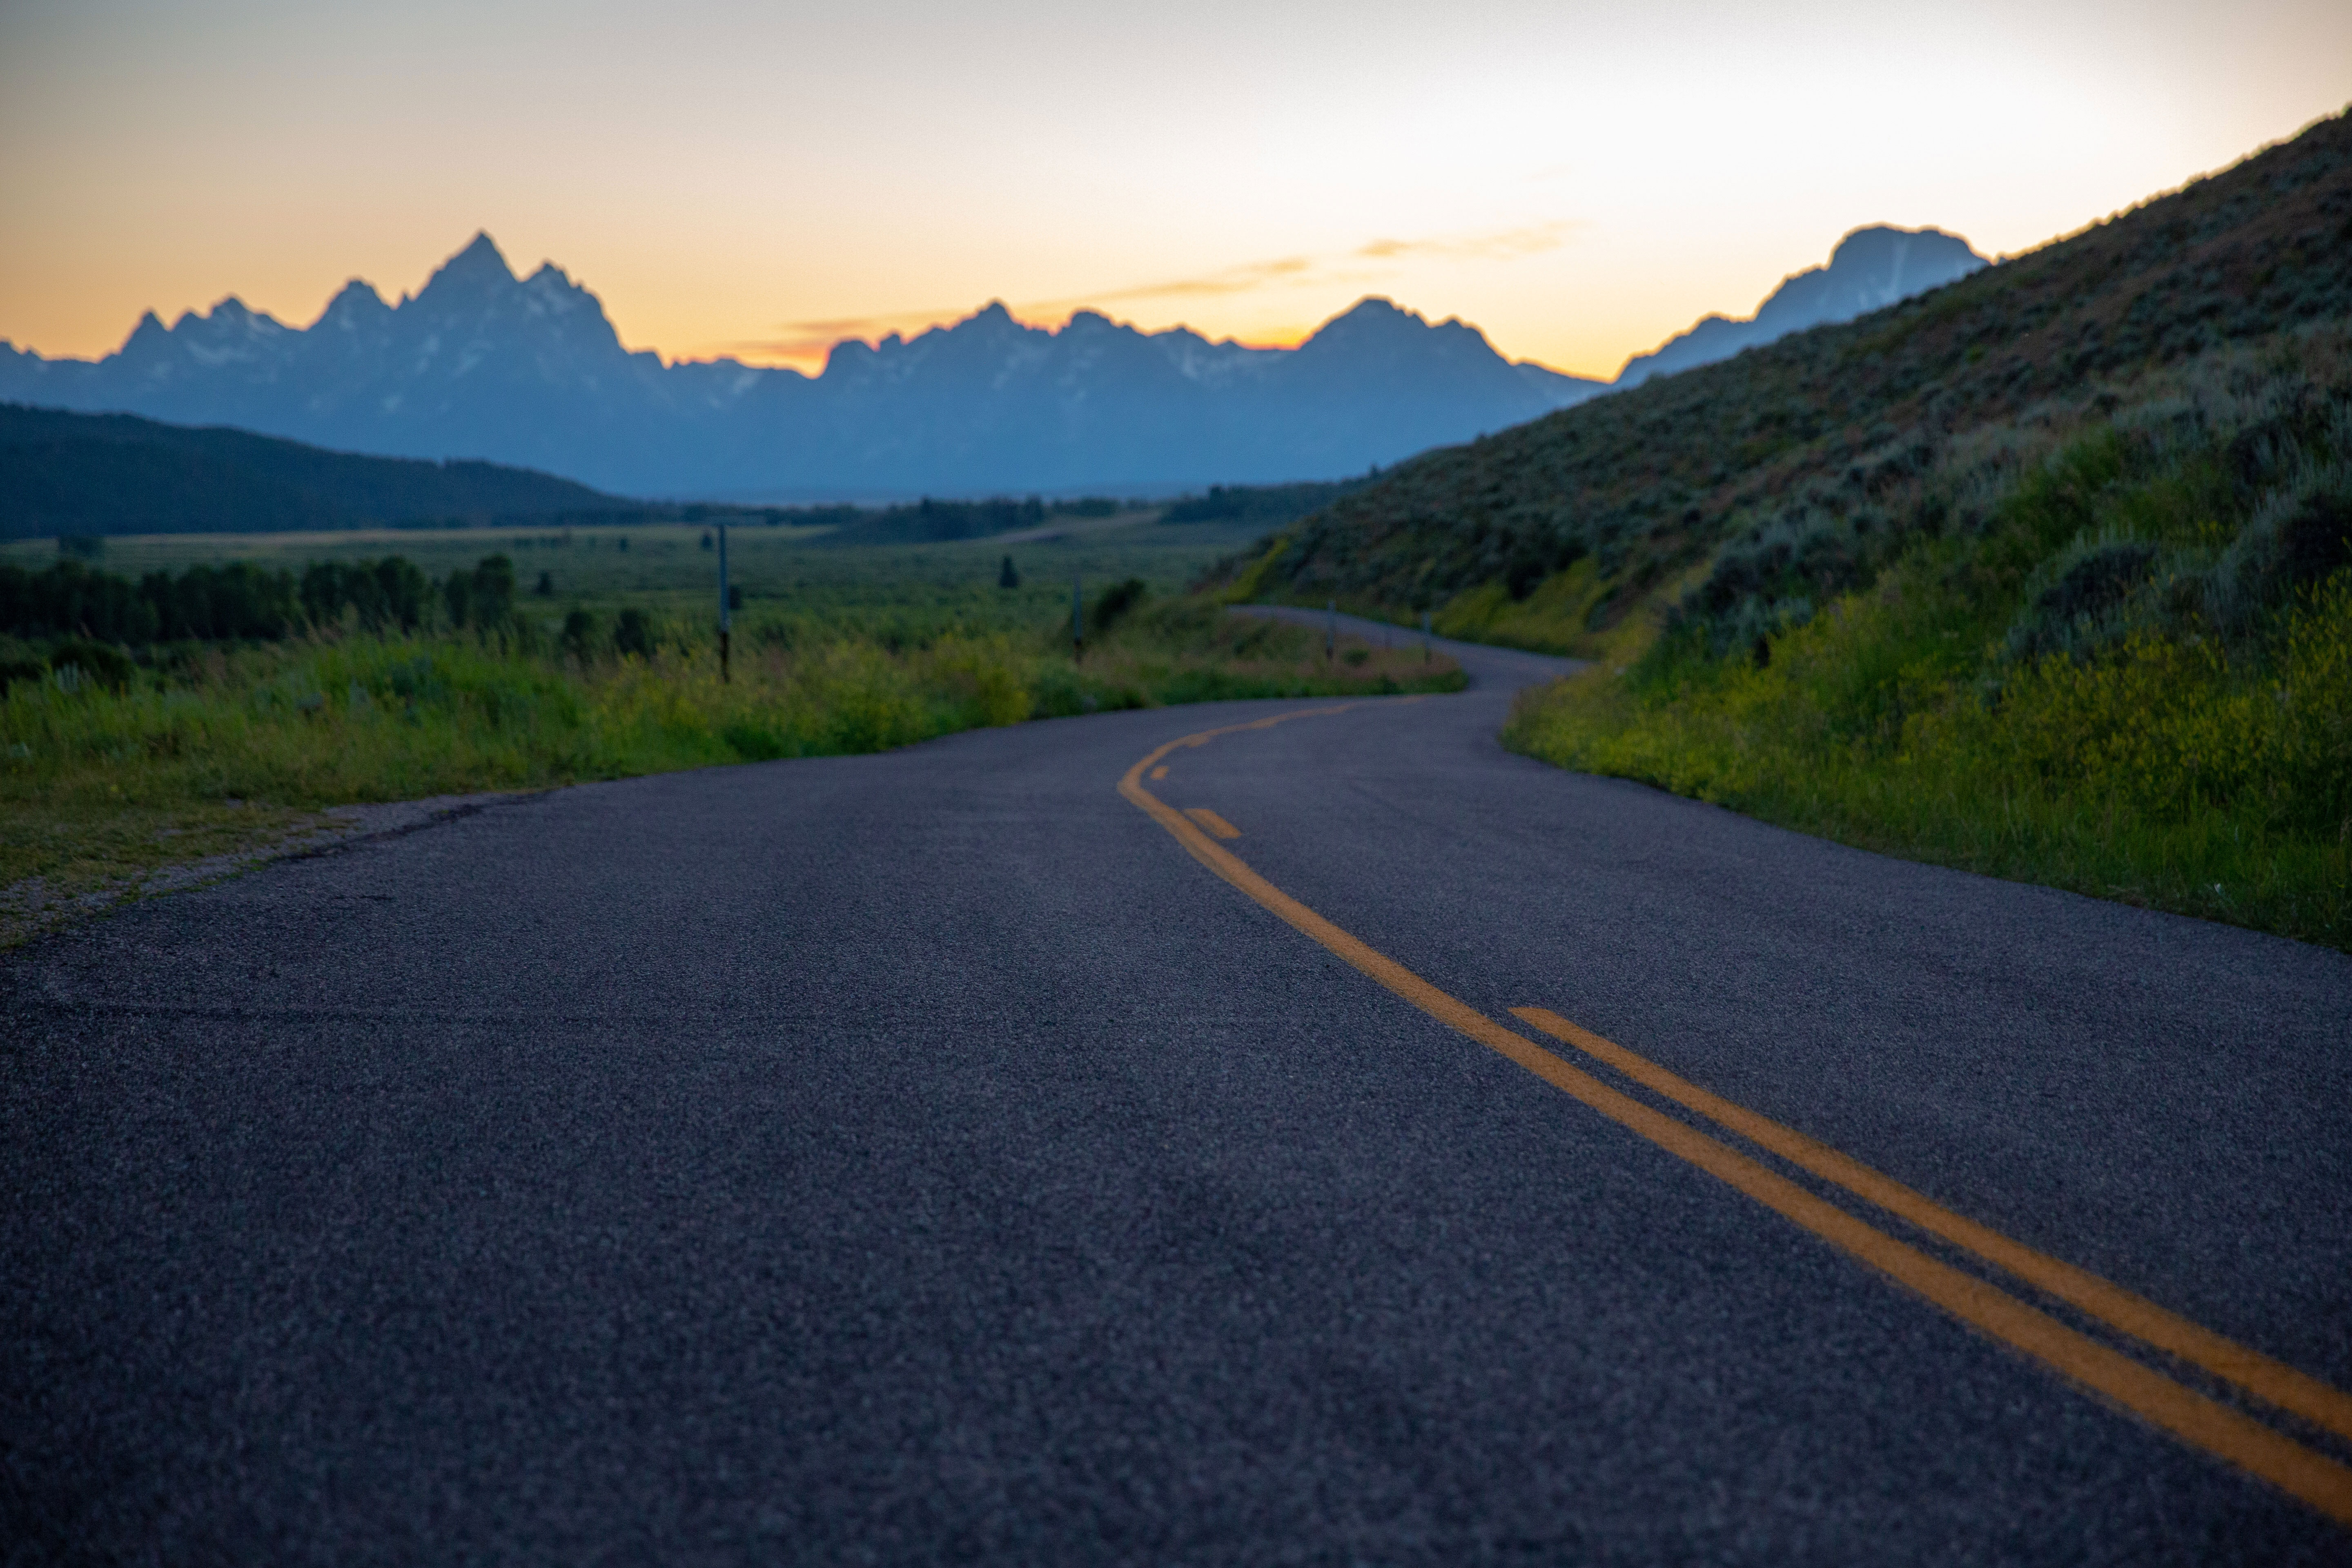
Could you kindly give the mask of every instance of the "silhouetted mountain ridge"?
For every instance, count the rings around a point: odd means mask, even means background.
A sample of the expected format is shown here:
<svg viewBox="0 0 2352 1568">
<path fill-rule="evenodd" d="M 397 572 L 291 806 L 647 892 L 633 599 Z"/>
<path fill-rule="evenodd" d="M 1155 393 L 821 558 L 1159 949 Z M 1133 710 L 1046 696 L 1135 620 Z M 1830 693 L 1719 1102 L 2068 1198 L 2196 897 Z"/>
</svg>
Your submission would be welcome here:
<svg viewBox="0 0 2352 1568">
<path fill-rule="evenodd" d="M 0 397 L 80 411 L 121 411 L 182 424 L 231 426 L 357 454 L 482 459 L 565 475 L 607 490 L 637 495 L 975 494 L 1277 482 L 1347 475 L 1517 425 L 1611 390 L 1609 384 L 1505 359 L 1476 328 L 1454 318 L 1433 322 L 1383 298 L 1365 298 L 1288 351 L 1212 341 L 1184 327 L 1150 333 L 1085 310 L 1057 330 L 1024 325 L 1000 301 L 914 337 L 837 343 L 818 377 L 724 361 L 672 363 L 624 347 L 596 296 L 551 262 L 519 278 L 488 234 L 481 232 L 435 271 L 416 295 L 388 303 L 369 283 L 351 280 L 308 328 L 292 327 L 231 297 L 169 325 L 147 312 L 119 352 L 96 362 L 48 360 L 0 344 Z M 1796 327 L 1844 317 L 1982 265 L 1962 240 L 1936 232 L 1868 228 L 1849 235 L 1825 267 L 1794 276 L 1747 322 L 1710 319 L 1626 368 L 1620 384 L 1733 353 Z"/>
<path fill-rule="evenodd" d="M 348 283 L 308 329 L 292 327 L 231 298 L 167 326 L 150 311 L 118 353 L 96 362 L 54 361 L 0 346 L 0 397 L 70 409 L 123 411 L 181 423 L 230 425 L 342 450 L 406 457 L 463 456 L 541 468 L 631 494 L 992 492 L 1282 480 L 1348 473 L 1522 421 L 1602 390 L 1601 384 L 1506 361 L 1473 326 L 1429 321 L 1384 300 L 1362 300 L 1294 350 L 1253 349 L 1179 328 L 1151 334 L 1085 310 L 1056 331 L 1024 325 L 1001 302 L 913 338 L 838 343 L 819 377 L 725 361 L 673 363 L 624 348 L 595 296 L 551 263 L 519 279 L 489 237 L 481 233 L 436 271 L 416 295 L 391 304 L 363 281 Z"/>
</svg>

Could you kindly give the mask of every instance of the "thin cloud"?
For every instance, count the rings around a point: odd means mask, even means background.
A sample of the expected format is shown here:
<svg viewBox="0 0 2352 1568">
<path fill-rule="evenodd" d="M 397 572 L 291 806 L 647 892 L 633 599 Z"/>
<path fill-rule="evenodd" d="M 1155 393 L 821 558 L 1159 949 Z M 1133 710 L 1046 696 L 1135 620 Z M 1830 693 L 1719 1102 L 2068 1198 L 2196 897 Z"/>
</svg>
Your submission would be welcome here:
<svg viewBox="0 0 2352 1568">
<path fill-rule="evenodd" d="M 1314 270 L 1315 263 L 1307 257 L 1294 257 L 1244 264 L 1202 277 L 1174 280 L 1093 294 L 1076 300 L 1055 302 L 1058 305 L 1081 305 L 1089 301 L 1173 297 L 1213 297 L 1242 293 L 1276 282 L 1298 280 Z"/>
<path fill-rule="evenodd" d="M 1386 260 L 1412 257 L 1433 257 L 1451 259 L 1512 259 L 1544 253 L 1559 247 L 1579 225 L 1565 220 L 1547 224 L 1474 237 L 1410 240 L 1379 238 L 1365 244 L 1354 253 L 1358 258 Z"/>
</svg>

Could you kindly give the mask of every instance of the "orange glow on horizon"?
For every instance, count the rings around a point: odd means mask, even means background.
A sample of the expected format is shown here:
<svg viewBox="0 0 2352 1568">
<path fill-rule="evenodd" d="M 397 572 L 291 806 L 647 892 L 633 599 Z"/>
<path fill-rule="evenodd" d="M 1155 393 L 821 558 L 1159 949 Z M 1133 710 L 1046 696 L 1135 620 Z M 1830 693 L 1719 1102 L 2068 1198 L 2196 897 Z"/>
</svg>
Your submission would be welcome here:
<svg viewBox="0 0 2352 1568">
<path fill-rule="evenodd" d="M 2245 0 L 2223 29 L 2188 0 L 1968 0 L 1959 7 L 1839 0 L 1775 14 L 1716 0 L 1604 0 L 1581 7 L 1500 0 L 1448 21 L 1446 48 L 1432 52 L 1419 17 L 1395 8 L 1205 0 L 1181 16 L 1112 7 L 766 7 L 690 0 L 651 15 L 608 0 L 417 6 L 389 33 L 370 10 L 254 0 L 215 13 L 150 0 L 84 0 L 12 14 L 0 56 L 0 339 L 50 357 L 111 353 L 150 308 L 167 322 L 226 298 L 302 326 L 355 274 L 395 300 L 485 227 L 524 276 L 547 258 L 595 295 L 631 349 L 818 373 L 835 342 L 914 336 L 965 319 L 993 292 L 1036 326 L 1092 308 L 1150 333 L 1184 323 L 1212 341 L 1291 349 L 1365 295 L 1478 329 L 1503 356 L 1601 378 L 1711 312 L 1738 317 L 1861 225 L 1944 227 L 1987 254 L 2019 253 L 2284 138 L 2352 98 L 2352 10 L 2340 0 Z M 1086 85 L 1098 95 L 1006 90 L 1018 80 Z M 774 64 L 804 62 L 779 93 Z"/>
</svg>

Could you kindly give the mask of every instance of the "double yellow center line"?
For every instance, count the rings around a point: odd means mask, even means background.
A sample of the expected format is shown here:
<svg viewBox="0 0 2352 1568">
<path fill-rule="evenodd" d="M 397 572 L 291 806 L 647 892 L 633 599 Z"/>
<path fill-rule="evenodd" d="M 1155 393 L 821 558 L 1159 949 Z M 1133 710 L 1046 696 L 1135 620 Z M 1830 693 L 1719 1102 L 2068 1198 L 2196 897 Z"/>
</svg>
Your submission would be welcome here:
<svg viewBox="0 0 2352 1568">
<path fill-rule="evenodd" d="M 1226 838 L 1239 836 L 1211 811 L 1178 812 L 1145 788 L 1144 775 L 1165 779 L 1167 756 L 1226 735 L 1361 706 L 1350 703 L 1286 712 L 1196 733 L 1164 744 L 1129 769 L 1118 787 L 1207 868 L 1276 915 L 1409 1003 L 1672 1154 L 1713 1175 L 1984 1332 L 2183 1440 L 2266 1480 L 2340 1523 L 2352 1527 L 2352 1468 L 2080 1331 L 1997 1286 L 1873 1226 L 1740 1150 L 1623 1091 L 1453 997 L 1292 899 L 1214 840 L 1195 818 L 1210 818 Z M 1513 1016 L 1659 1097 L 2097 1321 L 2144 1346 L 2190 1364 L 2321 1432 L 2352 1442 L 2352 1396 L 2161 1308 L 2097 1276 L 2026 1247 L 1786 1126 L 1730 1102 L 1543 1008 L 1517 1007 Z"/>
</svg>

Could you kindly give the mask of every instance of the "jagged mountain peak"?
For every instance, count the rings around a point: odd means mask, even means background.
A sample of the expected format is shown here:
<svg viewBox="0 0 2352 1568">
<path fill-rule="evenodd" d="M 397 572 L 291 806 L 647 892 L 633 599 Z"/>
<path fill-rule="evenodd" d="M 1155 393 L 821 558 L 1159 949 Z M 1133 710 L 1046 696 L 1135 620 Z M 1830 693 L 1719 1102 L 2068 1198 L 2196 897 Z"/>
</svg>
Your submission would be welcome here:
<svg viewBox="0 0 2352 1568">
<path fill-rule="evenodd" d="M 512 286 L 518 281 L 504 255 L 485 229 L 435 270 L 417 297 L 419 302 L 453 292 L 478 293 Z"/>
<path fill-rule="evenodd" d="M 1300 344 L 1304 348 L 1322 342 L 1328 348 L 1331 343 L 1392 336 L 1428 327 L 1430 323 L 1419 313 L 1402 307 L 1384 296 L 1367 296 L 1324 322 Z"/>
<path fill-rule="evenodd" d="M 1793 308 L 1807 316 L 1804 326 L 1882 307 L 1969 274 L 1990 264 L 1961 237 L 1930 227 L 1911 230 L 1876 224 L 1853 230 L 1835 246 L 1827 265 L 1793 275 L 1758 309 L 1757 320 Z"/>
<path fill-rule="evenodd" d="M 1920 254 L 1973 260 L 1980 266 L 1987 259 L 1974 252 L 1966 238 L 1932 226 L 1911 229 L 1880 224 L 1859 226 L 1842 237 L 1831 253 L 1827 269 L 1833 271 L 1856 266 L 1875 267 L 1885 263 L 1899 267 L 1915 247 Z"/>
<path fill-rule="evenodd" d="M 143 311 L 117 354 L 134 358 L 151 352 L 159 344 L 169 344 L 170 330 L 152 308 Z"/>
<path fill-rule="evenodd" d="M 971 314 L 947 329 L 947 336 L 990 341 L 1020 339 L 1032 332 L 1047 330 L 1032 328 L 1016 319 L 1003 300 L 992 300 Z M 933 334 L 927 332 L 919 335 L 917 341 Z"/>
<path fill-rule="evenodd" d="M 215 341 L 257 336 L 274 336 L 293 330 L 266 311 L 255 311 L 235 293 L 219 300 L 207 312 L 185 311 L 171 330 L 173 335 L 184 340 L 206 340 Z"/>
<path fill-rule="evenodd" d="M 1482 331 L 1454 316 L 1434 323 L 1419 312 L 1399 305 L 1384 296 L 1367 296 L 1323 323 L 1301 345 L 1302 349 L 1320 342 L 1328 347 L 1338 342 L 1381 341 L 1395 342 L 1414 341 L 1433 333 L 1486 343 Z"/>
<path fill-rule="evenodd" d="M 1443 366 L 1448 377 L 1487 377 L 1496 388 L 1509 386 L 1512 396 L 1523 390 L 1524 382 L 1478 330 L 1452 317 L 1434 324 L 1422 315 L 1381 297 L 1368 297 L 1326 322 L 1300 343 L 1296 354 L 1301 367 L 1318 367 L 1318 374 L 1353 376 L 1375 373 L 1413 380 Z"/>
<path fill-rule="evenodd" d="M 345 284 L 330 301 L 320 316 L 319 322 L 332 322 L 348 327 L 361 322 L 380 321 L 391 315 L 393 309 L 373 285 L 354 277 Z"/>
</svg>

